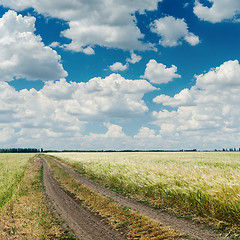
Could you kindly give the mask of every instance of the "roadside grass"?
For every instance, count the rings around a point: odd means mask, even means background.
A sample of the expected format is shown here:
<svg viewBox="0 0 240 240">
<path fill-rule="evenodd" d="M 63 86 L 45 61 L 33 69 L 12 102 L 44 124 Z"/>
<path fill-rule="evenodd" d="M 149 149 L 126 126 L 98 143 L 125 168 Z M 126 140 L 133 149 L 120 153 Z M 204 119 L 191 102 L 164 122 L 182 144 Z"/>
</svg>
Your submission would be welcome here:
<svg viewBox="0 0 240 240">
<path fill-rule="evenodd" d="M 161 224 L 130 209 L 122 207 L 111 199 L 101 195 L 94 191 L 88 188 L 81 184 L 68 173 L 63 169 L 56 164 L 53 160 L 47 158 L 47 162 L 49 163 L 52 172 L 54 176 L 64 188 L 66 190 L 73 194 L 77 199 L 81 201 L 82 205 L 91 211 L 100 215 L 115 229 L 126 236 L 129 239 L 142 239 L 146 240 L 149 239 L 153 240 L 174 239 L 179 239 L 183 240 L 187 238 L 177 231 L 165 226 Z"/>
<path fill-rule="evenodd" d="M 73 166 L 77 171 L 97 180 L 117 191 L 145 202 L 157 208 L 164 208 L 169 207 L 179 213 L 184 215 L 188 214 L 194 218 L 201 217 L 200 221 L 205 220 L 223 230 L 225 228 L 229 229 L 239 237 L 240 229 L 240 153 L 185 153 L 144 153 L 54 153 L 54 156 L 60 157 L 64 162 Z"/>
<path fill-rule="evenodd" d="M 9 200 L 1 210 L 0 208 L 0 239 L 62 239 L 73 239 L 66 232 L 66 235 L 61 227 L 59 221 L 55 219 L 48 208 L 43 194 L 42 175 L 42 165 L 39 158 L 35 157 L 30 159 L 28 163 L 27 168 L 21 182 L 18 186 L 10 201 Z"/>
<path fill-rule="evenodd" d="M 0 209 L 10 200 L 16 188 L 21 180 L 23 176 L 29 160 L 34 154 L 29 154 L 22 153 L 24 154 L 18 153 L 19 154 L 11 153 L 1 153 L 0 156 Z"/>
</svg>

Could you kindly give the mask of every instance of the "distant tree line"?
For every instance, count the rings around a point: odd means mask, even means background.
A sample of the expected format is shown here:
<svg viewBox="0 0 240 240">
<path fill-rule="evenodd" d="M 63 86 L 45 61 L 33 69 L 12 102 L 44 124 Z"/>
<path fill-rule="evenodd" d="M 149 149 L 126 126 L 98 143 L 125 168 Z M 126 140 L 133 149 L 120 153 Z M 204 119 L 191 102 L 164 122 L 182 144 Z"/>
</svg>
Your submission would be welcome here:
<svg viewBox="0 0 240 240">
<path fill-rule="evenodd" d="M 223 148 L 222 151 L 240 151 L 240 148 L 236 149 L 238 148 Z M 219 150 L 214 150 L 217 151 Z"/>
<path fill-rule="evenodd" d="M 170 150 L 44 150 L 44 152 L 87 152 L 85 153 L 92 152 L 211 152 L 216 151 L 223 152 L 227 151 L 228 152 L 236 151 L 240 151 L 240 148 L 222 148 L 224 149 L 206 150 L 188 149 Z"/>
<path fill-rule="evenodd" d="M 0 153 L 32 153 L 43 152 L 43 151 L 42 147 L 41 149 L 33 148 L 4 148 L 6 149 L 2 148 L 2 150 L 0 147 Z"/>
<path fill-rule="evenodd" d="M 48 152 L 196 152 L 199 150 L 195 149 L 189 149 L 171 150 L 46 150 L 34 148 L 0 148 L 0 153 L 29 153 Z M 240 151 L 240 148 L 224 148 L 220 150 L 216 149 L 214 151 L 225 152 Z"/>
<path fill-rule="evenodd" d="M 63 151 L 55 150 L 47 150 L 44 152 L 195 152 L 198 150 L 196 149 L 191 149 L 187 150 L 181 149 L 179 150 L 61 150 Z"/>
</svg>

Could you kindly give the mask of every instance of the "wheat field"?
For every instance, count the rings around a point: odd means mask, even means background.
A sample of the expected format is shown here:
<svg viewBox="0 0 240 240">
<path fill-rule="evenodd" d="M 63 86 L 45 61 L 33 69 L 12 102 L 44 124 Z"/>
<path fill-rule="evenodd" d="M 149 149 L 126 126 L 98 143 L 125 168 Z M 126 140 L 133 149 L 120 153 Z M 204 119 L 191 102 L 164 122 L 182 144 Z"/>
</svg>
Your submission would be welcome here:
<svg viewBox="0 0 240 240">
<path fill-rule="evenodd" d="M 203 152 L 149 153 L 124 153 L 120 152 L 118 153 L 54 153 L 55 156 L 59 157 L 69 164 L 75 167 L 81 172 L 86 173 L 118 191 L 144 201 L 150 202 L 156 206 L 165 206 L 177 208 L 191 214 L 195 214 L 199 216 L 208 217 L 236 225 L 240 225 L 240 153 L 234 152 L 230 153 L 216 152 Z"/>
<path fill-rule="evenodd" d="M 24 174 L 24 172 L 27 166 L 28 160 L 35 154 L 23 153 L 1 153 L 0 156 L 0 208 L 4 206 L 9 199 L 10 199 L 14 192 L 14 191 L 22 178 Z"/>
</svg>

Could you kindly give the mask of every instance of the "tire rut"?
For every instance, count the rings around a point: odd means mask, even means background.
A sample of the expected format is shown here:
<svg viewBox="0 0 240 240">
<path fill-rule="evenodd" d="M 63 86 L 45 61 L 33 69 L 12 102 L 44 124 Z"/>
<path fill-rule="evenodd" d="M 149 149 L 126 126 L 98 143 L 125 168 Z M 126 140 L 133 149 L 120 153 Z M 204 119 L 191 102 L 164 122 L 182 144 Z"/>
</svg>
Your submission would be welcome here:
<svg viewBox="0 0 240 240">
<path fill-rule="evenodd" d="M 150 207 L 144 205 L 134 200 L 130 199 L 107 188 L 101 185 L 74 171 L 74 169 L 61 162 L 50 156 L 46 156 L 53 160 L 61 167 L 70 174 L 82 184 L 91 189 L 99 193 L 112 199 L 121 205 L 125 207 L 130 208 L 137 211 L 141 214 L 151 218 L 161 223 L 166 226 L 169 226 L 181 232 L 181 233 L 189 235 L 192 239 L 209 240 L 230 240 L 230 238 L 221 237 L 213 230 L 209 227 L 203 224 L 187 220 L 182 218 L 178 218 L 163 210 L 156 210 Z"/>
<path fill-rule="evenodd" d="M 110 228 L 110 226 L 104 223 L 101 217 L 87 210 L 75 199 L 68 192 L 64 190 L 53 176 L 49 166 L 45 159 L 42 156 L 41 158 L 43 162 L 44 172 L 44 184 L 46 193 L 48 197 L 55 209 L 58 215 L 60 215 L 61 219 L 65 221 L 67 225 L 71 228 L 76 236 L 81 239 L 88 240 L 121 240 L 125 239 L 116 231 Z"/>
</svg>

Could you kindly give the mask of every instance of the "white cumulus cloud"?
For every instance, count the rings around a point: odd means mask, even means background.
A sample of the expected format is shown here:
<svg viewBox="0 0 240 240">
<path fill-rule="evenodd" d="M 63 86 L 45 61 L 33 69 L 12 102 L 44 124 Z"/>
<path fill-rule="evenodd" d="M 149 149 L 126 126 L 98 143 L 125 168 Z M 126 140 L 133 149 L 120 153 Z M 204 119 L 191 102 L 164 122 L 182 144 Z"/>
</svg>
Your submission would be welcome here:
<svg viewBox="0 0 240 240">
<path fill-rule="evenodd" d="M 237 16 L 240 12 L 240 1 L 238 0 L 227 0 L 229 1 L 223 0 L 208 0 L 208 2 L 213 5 L 211 7 L 205 6 L 198 0 L 196 0 L 195 3 L 194 9 L 194 13 L 202 20 L 207 21 L 214 23 L 220 22 L 224 20 L 230 19 L 231 20 L 239 20 L 239 17 Z"/>
<path fill-rule="evenodd" d="M 23 0 L 19 1 L 11 0 L 0 0 L 0 4 L 6 7 L 9 7 L 18 11 L 23 10 L 30 7 L 34 8 L 37 12 L 46 16 L 63 19 L 69 23 L 69 29 L 65 30 L 62 35 L 72 40 L 70 44 L 65 45 L 66 48 L 75 51 L 83 52 L 87 54 L 94 54 L 94 46 L 98 45 L 110 48 L 118 48 L 126 50 L 143 50 L 152 48 L 152 45 L 148 44 L 144 44 L 141 40 L 144 36 L 136 25 L 134 13 L 139 10 L 142 14 L 146 10 L 156 10 L 159 0 L 147 0 L 131 1 L 115 0 L 117 1 L 99 0 L 88 1 L 84 0 L 72 1 L 64 0 L 60 1 L 56 0 Z"/>
<path fill-rule="evenodd" d="M 158 133 L 154 130 L 150 128 L 146 127 L 141 127 L 136 135 L 134 135 L 133 139 L 133 143 L 135 147 L 135 149 L 145 149 L 149 150 L 156 149 L 166 149 L 165 140 L 164 140 L 159 132 Z"/>
<path fill-rule="evenodd" d="M 125 133 L 123 131 L 121 126 L 107 122 L 108 123 L 104 123 L 104 126 L 108 129 L 106 133 L 102 134 L 98 134 L 90 133 L 90 137 L 96 139 L 96 138 L 100 139 L 98 138 L 113 139 L 119 139 L 127 137 Z"/>
<path fill-rule="evenodd" d="M 119 71 L 123 71 L 127 70 L 128 66 L 128 64 L 123 65 L 122 63 L 118 62 L 117 62 L 112 65 L 108 67 L 112 70 L 111 71 L 115 72 Z"/>
<path fill-rule="evenodd" d="M 12 139 L 14 143 L 14 139 L 15 133 L 14 129 L 7 127 L 1 129 L 0 127 L 0 142 L 3 144 L 5 144 L 12 141 Z"/>
<path fill-rule="evenodd" d="M 61 57 L 54 50 L 49 47 L 44 45 L 40 36 L 36 36 L 34 33 L 35 29 L 35 18 L 27 16 L 23 17 L 20 13 L 19 16 L 16 12 L 9 10 L 0 19 L 0 65 L 1 77 L 0 81 L 10 81 L 14 79 L 23 78 L 30 80 L 41 80 L 45 81 L 50 80 L 56 80 L 62 77 L 67 77 L 67 72 L 63 68 L 61 61 Z"/>
<path fill-rule="evenodd" d="M 157 63 L 156 60 L 152 59 L 148 62 L 148 63 L 146 67 L 144 75 L 141 77 L 148 79 L 150 82 L 158 84 L 167 83 L 171 81 L 175 78 L 180 78 L 181 76 L 175 72 L 177 72 L 177 67 L 173 65 L 169 68 L 165 67 L 167 66 L 161 63 Z"/>
<path fill-rule="evenodd" d="M 188 27 L 184 19 L 177 19 L 171 16 L 166 16 L 166 17 L 156 20 L 150 25 L 151 27 L 151 31 L 159 35 L 161 38 L 159 42 L 162 46 L 167 47 L 171 47 L 176 46 L 182 44 L 183 41 L 185 41 L 191 45 L 193 46 L 197 45 L 200 41 L 199 42 L 199 37 L 190 32 L 189 33 Z"/>
<path fill-rule="evenodd" d="M 138 55 L 136 55 L 132 50 L 131 53 L 131 58 L 129 58 L 128 57 L 127 62 L 134 64 L 139 62 L 140 60 L 141 62 L 142 57 Z"/>
<path fill-rule="evenodd" d="M 210 70 L 206 73 L 196 76 L 196 85 L 189 89 L 184 89 L 173 97 L 162 95 L 155 98 L 154 102 L 160 103 L 165 106 L 176 107 L 177 109 L 172 111 L 164 110 L 158 112 L 154 110 L 153 115 L 155 119 L 155 123 L 160 127 L 162 135 L 175 136 L 180 141 L 187 146 L 202 146 L 202 148 L 208 149 L 215 146 L 220 148 L 224 146 L 232 147 L 228 144 L 238 144 L 240 137 L 239 117 L 240 117 L 239 103 L 240 89 L 240 63 L 236 60 L 234 61 L 227 61 L 220 66 Z"/>
<path fill-rule="evenodd" d="M 112 120 L 127 119 L 142 117 L 149 110 L 143 99 L 144 94 L 157 89 L 145 80 L 132 80 L 126 79 L 118 74 L 113 74 L 103 79 L 99 77 L 91 79 L 87 82 L 72 82 L 68 83 L 64 78 L 59 81 L 47 81 L 40 91 L 34 89 L 17 91 L 6 82 L 0 82 L 0 142 L 10 145 L 19 146 L 41 146 L 45 147 L 50 146 L 54 148 L 61 146 L 63 148 L 71 148 L 75 146 L 81 147 L 78 142 L 84 138 L 83 133 L 88 122 L 104 122 Z M 105 125 L 108 129 L 105 136 L 117 139 L 121 138 L 125 136 L 121 128 L 114 124 L 106 123 Z"/>
<path fill-rule="evenodd" d="M 122 71 L 124 71 L 128 69 L 129 65 L 130 64 L 134 64 L 139 62 L 140 60 L 141 62 L 142 57 L 138 55 L 136 55 L 132 50 L 131 53 L 131 57 L 126 59 L 126 63 L 124 66 L 122 63 L 118 62 L 115 63 L 109 67 L 113 72 Z"/>
</svg>

